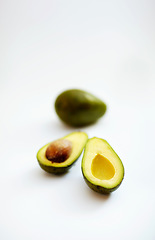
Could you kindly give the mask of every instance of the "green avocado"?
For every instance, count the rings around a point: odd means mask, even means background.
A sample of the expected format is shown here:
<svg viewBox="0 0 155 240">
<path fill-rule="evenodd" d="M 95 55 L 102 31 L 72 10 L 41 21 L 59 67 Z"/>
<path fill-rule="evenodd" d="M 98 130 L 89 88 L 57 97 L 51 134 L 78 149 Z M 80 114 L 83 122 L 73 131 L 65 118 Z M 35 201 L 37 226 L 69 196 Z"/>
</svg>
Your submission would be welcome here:
<svg viewBox="0 0 155 240">
<path fill-rule="evenodd" d="M 95 122 L 101 117 L 103 116 L 106 111 L 106 104 L 98 98 L 91 94 L 85 91 L 76 89 L 73 89 L 62 92 L 56 99 L 55 104 L 55 108 L 56 112 L 60 119 L 69 125 L 76 127 L 89 125 Z"/>
<path fill-rule="evenodd" d="M 117 189 L 120 185 L 124 177 L 124 167 L 119 157 L 108 143 L 106 140 L 99 138 L 94 137 L 94 138 L 89 139 L 86 145 L 82 161 L 82 170 L 83 176 L 88 186 L 95 191 L 104 194 L 108 194 L 112 192 Z"/>
<path fill-rule="evenodd" d="M 79 157 L 80 156 L 87 141 L 88 137 L 86 133 L 82 132 L 78 131 L 80 132 L 75 132 L 71 133 L 64 137 L 51 142 L 47 144 L 40 149 L 37 154 L 37 159 L 39 164 L 41 168 L 47 172 L 57 174 L 66 173 L 73 164 Z"/>
</svg>

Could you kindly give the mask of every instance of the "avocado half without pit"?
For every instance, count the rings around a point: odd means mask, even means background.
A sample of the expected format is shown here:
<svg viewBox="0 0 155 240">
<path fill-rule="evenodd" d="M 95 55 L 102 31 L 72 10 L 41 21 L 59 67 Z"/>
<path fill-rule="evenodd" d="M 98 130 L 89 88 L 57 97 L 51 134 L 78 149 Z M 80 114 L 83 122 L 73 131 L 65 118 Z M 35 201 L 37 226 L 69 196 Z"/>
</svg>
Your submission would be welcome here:
<svg viewBox="0 0 155 240">
<path fill-rule="evenodd" d="M 88 138 L 87 134 L 83 132 L 74 132 L 64 137 L 51 142 L 47 144 L 40 149 L 37 154 L 37 159 L 39 164 L 41 168 L 47 172 L 57 174 L 59 174 L 67 172 L 74 162 L 78 159 L 81 154 L 86 143 Z"/>
<path fill-rule="evenodd" d="M 94 138 L 89 139 L 86 145 L 82 161 L 82 172 L 85 180 L 88 186 L 95 191 L 100 193 L 107 194 L 111 193 L 119 187 L 124 177 L 124 167 L 122 162 L 118 156 L 106 140 L 94 137 Z"/>
</svg>

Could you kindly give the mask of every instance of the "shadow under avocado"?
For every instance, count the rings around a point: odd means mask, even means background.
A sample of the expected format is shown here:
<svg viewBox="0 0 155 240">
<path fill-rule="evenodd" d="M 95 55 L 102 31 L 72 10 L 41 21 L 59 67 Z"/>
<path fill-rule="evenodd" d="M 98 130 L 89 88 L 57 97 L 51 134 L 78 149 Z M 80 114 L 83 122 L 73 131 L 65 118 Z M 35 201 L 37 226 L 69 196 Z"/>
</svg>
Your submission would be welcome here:
<svg viewBox="0 0 155 240">
<path fill-rule="evenodd" d="M 69 171 L 69 170 L 63 173 L 49 173 L 44 171 L 40 171 L 42 176 L 46 178 L 61 178 L 65 176 Z"/>
<path fill-rule="evenodd" d="M 111 193 L 107 193 L 105 194 L 97 192 L 93 190 L 86 186 L 87 189 L 85 190 L 88 196 L 92 198 L 94 198 L 102 201 L 106 201 L 111 197 Z"/>
</svg>

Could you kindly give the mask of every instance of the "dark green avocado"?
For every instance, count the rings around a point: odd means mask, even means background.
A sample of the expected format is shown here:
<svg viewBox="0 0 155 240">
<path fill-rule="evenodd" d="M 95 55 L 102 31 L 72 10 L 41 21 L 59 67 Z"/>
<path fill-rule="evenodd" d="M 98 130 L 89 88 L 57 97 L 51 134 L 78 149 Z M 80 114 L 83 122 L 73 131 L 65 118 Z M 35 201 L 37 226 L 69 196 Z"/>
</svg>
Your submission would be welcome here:
<svg viewBox="0 0 155 240">
<path fill-rule="evenodd" d="M 100 193 L 104 194 L 108 194 L 112 192 L 117 189 L 120 185 L 124 177 L 124 167 L 121 160 L 115 152 L 111 147 L 106 140 L 94 137 L 88 140 L 85 149 L 82 161 L 82 170 L 83 176 L 88 186 L 93 190 Z"/>
<path fill-rule="evenodd" d="M 87 141 L 88 137 L 86 133 L 82 132 L 78 131 L 80 132 L 74 132 L 64 137 L 51 142 L 47 144 L 40 149 L 37 154 L 37 159 L 39 164 L 41 168 L 47 172 L 57 174 L 66 173 L 73 164 L 79 157 L 80 156 Z"/>
<path fill-rule="evenodd" d="M 76 127 L 85 126 L 91 124 L 95 122 L 106 113 L 106 104 L 98 98 L 91 94 L 85 91 L 77 89 L 72 89 L 63 92 L 58 96 L 55 102 L 55 108 L 56 112 L 60 119 L 69 125 Z"/>
</svg>

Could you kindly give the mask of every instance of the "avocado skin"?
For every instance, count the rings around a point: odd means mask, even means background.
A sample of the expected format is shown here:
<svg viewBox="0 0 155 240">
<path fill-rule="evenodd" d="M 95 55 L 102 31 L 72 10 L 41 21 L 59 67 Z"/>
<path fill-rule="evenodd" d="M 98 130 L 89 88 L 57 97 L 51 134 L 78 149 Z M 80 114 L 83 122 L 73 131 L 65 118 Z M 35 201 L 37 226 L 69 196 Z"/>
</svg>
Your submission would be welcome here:
<svg viewBox="0 0 155 240">
<path fill-rule="evenodd" d="M 57 175 L 67 173 L 68 171 L 72 166 L 78 159 L 70 165 L 65 167 L 60 167 L 46 166 L 42 164 L 38 161 L 39 164 L 41 168 L 45 171 L 49 173 L 56 174 Z"/>
<path fill-rule="evenodd" d="M 101 117 L 105 114 L 107 108 L 105 103 L 98 98 L 91 94 L 85 91 L 77 89 L 73 89 L 62 92 L 56 99 L 55 104 L 55 110 L 60 119 L 69 125 L 76 127 L 79 127 L 89 125 L 95 122 Z"/>
<path fill-rule="evenodd" d="M 96 185 L 95 185 L 87 180 L 85 176 L 84 175 L 83 171 L 82 170 L 83 177 L 86 183 L 89 187 L 90 188 L 96 192 L 107 195 L 116 190 L 121 184 L 123 180 L 122 178 L 122 181 L 119 183 L 120 184 L 115 187 L 110 189 L 106 188 Z"/>
</svg>

